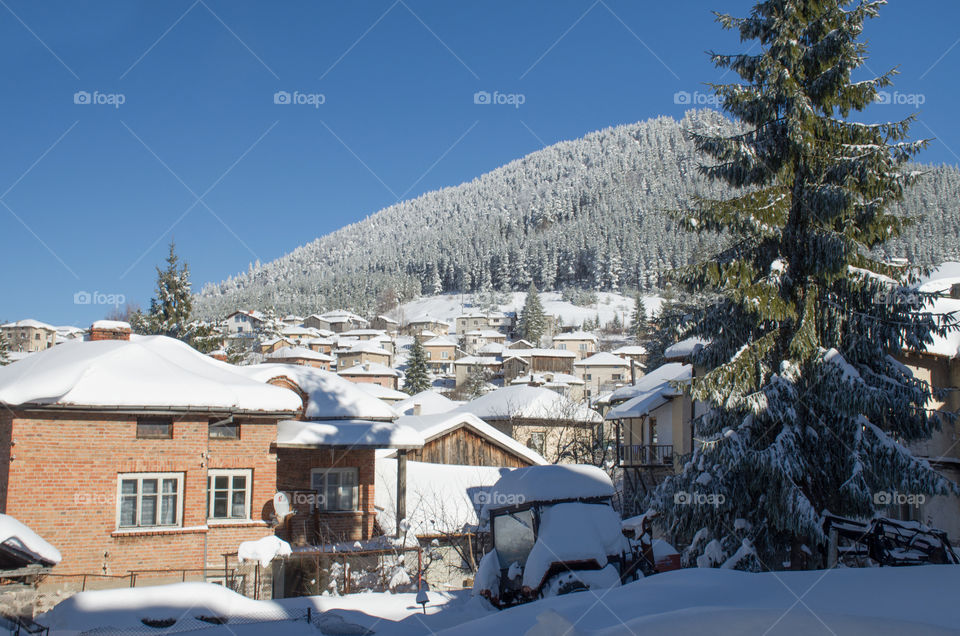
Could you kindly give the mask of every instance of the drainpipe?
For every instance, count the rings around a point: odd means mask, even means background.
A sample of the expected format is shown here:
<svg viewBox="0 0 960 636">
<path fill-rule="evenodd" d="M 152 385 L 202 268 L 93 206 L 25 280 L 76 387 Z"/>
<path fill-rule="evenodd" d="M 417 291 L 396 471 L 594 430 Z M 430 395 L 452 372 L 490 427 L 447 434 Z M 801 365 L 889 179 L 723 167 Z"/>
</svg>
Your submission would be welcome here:
<svg viewBox="0 0 960 636">
<path fill-rule="evenodd" d="M 396 508 L 396 526 L 398 539 L 400 535 L 400 525 L 406 516 L 406 488 L 407 450 L 400 448 L 397 452 L 397 484 L 396 491 L 397 495 Z"/>
</svg>

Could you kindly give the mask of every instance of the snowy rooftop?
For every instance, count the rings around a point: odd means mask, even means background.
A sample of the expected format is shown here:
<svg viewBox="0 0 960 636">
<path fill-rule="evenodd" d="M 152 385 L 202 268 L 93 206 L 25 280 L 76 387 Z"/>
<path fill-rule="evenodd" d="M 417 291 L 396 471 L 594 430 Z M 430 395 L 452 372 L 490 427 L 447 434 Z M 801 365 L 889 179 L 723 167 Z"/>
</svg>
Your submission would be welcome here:
<svg viewBox="0 0 960 636">
<path fill-rule="evenodd" d="M 341 332 L 341 336 L 350 337 L 375 336 L 385 335 L 385 331 L 381 330 L 371 329 L 354 329 L 352 330 Z"/>
<path fill-rule="evenodd" d="M 421 344 L 424 346 L 457 346 L 455 341 L 443 336 L 437 336 L 426 341 Z"/>
<path fill-rule="evenodd" d="M 309 398 L 304 418 L 314 420 L 362 419 L 367 420 L 394 420 L 398 415 L 389 405 L 358 388 L 358 385 L 331 372 L 308 366 L 269 363 L 236 368 L 243 374 L 259 382 L 266 382 L 272 379 L 283 377 L 296 384 Z"/>
<path fill-rule="evenodd" d="M 329 355 L 314 351 L 308 348 L 297 346 L 284 346 L 271 353 L 266 355 L 266 359 L 301 359 L 322 361 L 329 362 L 334 359 Z"/>
<path fill-rule="evenodd" d="M 351 345 L 347 353 L 368 353 L 387 356 L 391 356 L 392 354 L 381 346 L 378 341 L 372 340 L 362 340 Z"/>
<path fill-rule="evenodd" d="M 478 329 L 466 332 L 466 336 L 472 336 L 484 338 L 497 339 L 505 339 L 505 335 L 499 331 L 488 329 Z"/>
<path fill-rule="evenodd" d="M 597 366 L 608 367 L 624 367 L 629 368 L 629 362 L 609 352 L 598 352 L 584 359 L 574 363 L 575 367 Z"/>
<path fill-rule="evenodd" d="M 595 343 L 599 340 L 595 334 L 581 330 L 571 332 L 558 334 L 552 338 L 554 342 L 561 341 L 575 341 L 584 340 L 591 341 Z"/>
<path fill-rule="evenodd" d="M 35 328 L 56 331 L 56 327 L 33 319 L 25 319 L 14 322 L 8 323 L 2 325 L 3 328 Z"/>
<path fill-rule="evenodd" d="M 140 409 L 145 408 L 177 410 L 221 410 L 239 412 L 266 412 L 293 413 L 301 407 L 300 398 L 288 391 L 254 381 L 237 372 L 240 368 L 211 358 L 177 340 L 161 336 L 136 336 L 130 341 L 111 340 L 90 342 L 74 341 L 37 353 L 24 360 L 0 368 L 0 402 L 9 405 L 52 405 L 64 407 L 94 408 L 99 407 Z"/>
<path fill-rule="evenodd" d="M 20 521 L 13 517 L 5 514 L 0 514 L 0 550 L 5 549 L 13 553 L 18 559 L 25 561 L 24 565 L 35 563 L 51 566 L 60 562 L 62 558 L 60 552 L 53 546 Z"/>
<path fill-rule="evenodd" d="M 426 442 L 448 433 L 459 428 L 467 428 L 488 441 L 515 454 L 536 465 L 547 464 L 546 460 L 539 454 L 470 413 L 455 411 L 440 414 L 413 416 L 403 416 L 397 419 L 397 423 L 407 426 L 419 432 Z"/>
<path fill-rule="evenodd" d="M 477 350 L 477 353 L 481 355 L 494 355 L 492 356 L 502 355 L 506 348 L 506 347 L 503 343 L 493 342 L 489 342 Z"/>
<path fill-rule="evenodd" d="M 313 421 L 285 420 L 278 423 L 277 445 L 281 447 L 303 447 L 380 448 L 409 449 L 422 448 L 424 442 L 421 434 L 409 427 L 393 422 L 354 420 L 328 421 L 323 422 Z"/>
<path fill-rule="evenodd" d="M 454 365 L 499 365 L 500 361 L 493 357 L 487 356 L 465 356 L 454 361 Z"/>
<path fill-rule="evenodd" d="M 647 355 L 647 350 L 641 345 L 626 345 L 612 351 L 613 354 L 622 356 L 637 355 Z"/>
<path fill-rule="evenodd" d="M 709 342 L 696 336 L 684 339 L 670 346 L 665 349 L 664 354 L 665 359 L 672 360 L 688 358 Z"/>
<path fill-rule="evenodd" d="M 97 320 L 92 325 L 92 329 L 107 330 L 124 330 L 128 331 L 132 328 L 129 323 L 124 321 L 106 320 Z"/>
<path fill-rule="evenodd" d="M 345 370 L 339 371 L 340 375 L 365 376 L 389 376 L 398 377 L 401 375 L 399 371 L 382 364 L 373 362 L 365 362 L 353 366 Z"/>
<path fill-rule="evenodd" d="M 940 297 L 933 301 L 932 305 L 925 306 L 922 311 L 936 314 L 948 314 L 956 312 L 952 317 L 960 323 L 960 300 L 949 297 L 952 286 L 960 283 L 960 263 L 944 263 L 925 281 L 919 287 L 920 292 L 939 293 Z M 926 347 L 926 352 L 933 354 L 952 358 L 960 355 L 960 331 L 955 330 L 943 336 L 932 334 L 933 343 Z"/>
<path fill-rule="evenodd" d="M 362 383 L 355 385 L 362 391 L 378 399 L 393 403 L 399 402 L 409 397 L 406 393 L 379 385 L 374 383 Z"/>
<path fill-rule="evenodd" d="M 558 419 L 585 422 L 598 422 L 602 419 L 598 413 L 546 388 L 526 385 L 511 385 L 491 392 L 461 406 L 457 411 L 472 413 L 485 420 L 522 419 L 543 419 L 547 420 Z"/>
<path fill-rule="evenodd" d="M 511 349 L 510 349 L 504 351 L 504 355 L 508 355 L 511 357 L 523 358 L 536 357 L 551 357 L 576 358 L 577 354 L 573 351 L 548 348 Z"/>
<path fill-rule="evenodd" d="M 425 390 L 407 398 L 395 404 L 394 408 L 403 415 L 413 415 L 415 407 L 418 403 L 420 406 L 421 415 L 430 415 L 444 413 L 451 411 L 459 407 L 462 403 L 451 400 L 443 395 L 432 390 Z"/>
<path fill-rule="evenodd" d="M 623 387 L 614 392 L 608 400 L 610 404 L 622 401 L 607 412 L 605 419 L 609 420 L 638 417 L 645 415 L 665 404 L 672 398 L 682 394 L 673 386 L 673 382 L 688 380 L 691 376 L 693 366 L 676 363 L 668 363 L 640 379 L 636 384 Z"/>
</svg>

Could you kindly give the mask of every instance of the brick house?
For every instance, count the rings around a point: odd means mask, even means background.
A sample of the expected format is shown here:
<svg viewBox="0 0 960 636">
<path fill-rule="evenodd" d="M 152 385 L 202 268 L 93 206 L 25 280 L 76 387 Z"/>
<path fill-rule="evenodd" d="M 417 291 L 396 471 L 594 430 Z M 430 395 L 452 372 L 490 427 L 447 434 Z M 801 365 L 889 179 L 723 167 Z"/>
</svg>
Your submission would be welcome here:
<svg viewBox="0 0 960 636">
<path fill-rule="evenodd" d="M 598 340 L 597 336 L 591 333 L 583 331 L 574 331 L 572 332 L 559 334 L 553 337 L 553 346 L 558 349 L 575 352 L 578 360 L 581 360 L 593 354 L 597 351 L 597 346 Z"/>
<path fill-rule="evenodd" d="M 223 567 L 223 555 L 235 551 L 240 542 L 271 535 L 272 499 L 276 490 L 277 458 L 273 451 L 279 420 L 296 416 L 302 404 L 295 394 L 241 377 L 228 365 L 201 354 L 177 340 L 157 336 L 68 343 L 34 355 L 27 364 L 15 363 L 0 369 L 0 472 L 0 512 L 16 516 L 59 547 L 64 557 L 55 572 L 124 575 L 136 570 Z"/>
<path fill-rule="evenodd" d="M 390 389 L 398 389 L 400 372 L 392 368 L 382 364 L 371 362 L 366 362 L 342 370 L 338 370 L 338 374 L 342 377 L 356 383 L 374 383 Z"/>
<path fill-rule="evenodd" d="M 338 369 L 346 369 L 367 363 L 377 364 L 390 367 L 392 360 L 392 356 L 391 352 L 381 347 L 379 342 L 374 340 L 357 341 L 348 348 L 343 348 L 336 350 Z"/>
<path fill-rule="evenodd" d="M 439 336 L 430 339 L 422 343 L 430 369 L 435 372 L 448 373 L 453 370 L 453 364 L 456 357 L 457 343 L 447 337 Z"/>
<path fill-rule="evenodd" d="M 294 364 L 318 368 L 329 371 L 333 361 L 333 357 L 323 353 L 317 352 L 302 346 L 285 346 L 265 355 L 266 360 L 271 363 L 277 363 Z"/>
</svg>

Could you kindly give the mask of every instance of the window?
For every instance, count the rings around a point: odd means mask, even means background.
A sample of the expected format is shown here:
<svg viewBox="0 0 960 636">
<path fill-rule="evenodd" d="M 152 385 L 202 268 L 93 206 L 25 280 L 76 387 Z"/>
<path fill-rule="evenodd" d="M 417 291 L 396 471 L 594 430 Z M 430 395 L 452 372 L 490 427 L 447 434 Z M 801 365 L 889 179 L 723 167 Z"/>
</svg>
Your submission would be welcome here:
<svg viewBox="0 0 960 636">
<path fill-rule="evenodd" d="M 208 519 L 250 519 L 250 491 L 252 483 L 252 471 L 248 469 L 227 470 L 223 469 L 210 469 L 208 473 Z"/>
<path fill-rule="evenodd" d="M 586 351 L 587 349 L 587 344 L 585 343 L 580 343 L 579 346 L 579 350 L 582 351 Z"/>
<path fill-rule="evenodd" d="M 208 435 L 209 439 L 239 439 L 240 435 L 240 425 L 237 421 L 224 422 L 220 420 L 211 420 L 208 429 Z"/>
<path fill-rule="evenodd" d="M 613 374 L 612 379 L 615 380 L 621 380 L 622 378 L 622 374 L 618 374 Z"/>
<path fill-rule="evenodd" d="M 444 359 L 448 359 L 449 353 L 448 351 L 442 351 L 441 354 L 441 358 Z"/>
<path fill-rule="evenodd" d="M 171 419 L 165 418 L 148 418 L 142 417 L 137 420 L 136 438 L 141 439 L 172 439 L 173 424 Z"/>
<path fill-rule="evenodd" d="M 545 447 L 545 432 L 533 432 L 528 440 L 527 445 L 528 447 L 537 452 L 543 454 Z"/>
<path fill-rule="evenodd" d="M 357 468 L 324 468 L 322 469 L 314 469 L 311 473 L 311 481 L 312 489 L 318 494 L 317 501 L 317 509 L 324 511 L 352 511 L 358 508 Z"/>
<path fill-rule="evenodd" d="M 565 343 L 561 343 L 556 347 L 560 350 L 566 350 L 566 345 Z"/>
<path fill-rule="evenodd" d="M 426 351 L 426 358 L 428 359 L 432 359 L 432 352 L 428 351 Z"/>
<path fill-rule="evenodd" d="M 118 475 L 118 527 L 123 528 L 172 526 L 181 526 L 181 510 L 183 479 L 183 473 L 133 473 Z"/>
<path fill-rule="evenodd" d="M 587 372 L 584 376 L 584 378 L 586 381 L 590 381 L 592 378 L 592 374 L 588 373 Z"/>
</svg>

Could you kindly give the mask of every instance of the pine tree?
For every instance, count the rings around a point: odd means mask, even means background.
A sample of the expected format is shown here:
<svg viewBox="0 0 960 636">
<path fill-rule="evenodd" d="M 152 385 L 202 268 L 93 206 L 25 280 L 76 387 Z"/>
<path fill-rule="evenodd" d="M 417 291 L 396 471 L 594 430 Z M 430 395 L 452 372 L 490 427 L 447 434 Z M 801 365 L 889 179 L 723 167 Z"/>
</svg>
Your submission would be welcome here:
<svg viewBox="0 0 960 636">
<path fill-rule="evenodd" d="M 9 343 L 4 333 L 0 330 L 0 366 L 5 366 L 11 362 L 9 355 L 10 348 Z"/>
<path fill-rule="evenodd" d="M 536 287 L 531 283 L 528 289 L 524 305 L 518 323 L 518 330 L 522 338 L 537 346 L 546 330 L 546 316 Z"/>
<path fill-rule="evenodd" d="M 477 398 L 484 394 L 487 390 L 487 385 L 490 378 L 490 373 L 487 368 L 480 364 L 475 364 L 470 366 L 466 379 L 460 391 L 460 396 L 468 400 Z"/>
<path fill-rule="evenodd" d="M 911 119 L 868 126 L 848 120 L 849 113 L 864 110 L 891 81 L 892 72 L 854 84 L 850 76 L 866 59 L 867 45 L 860 39 L 865 21 L 876 16 L 881 1 L 771 0 L 757 3 L 747 19 L 717 15 L 723 28 L 738 30 L 742 41 L 758 40 L 759 54 L 711 55 L 716 66 L 739 73 L 743 83 L 713 86 L 725 108 L 743 124 L 738 134 L 727 136 L 690 133 L 699 150 L 714 160 L 702 173 L 737 189 L 739 196 L 723 200 L 698 199 L 683 221 L 689 230 L 725 232 L 731 241 L 713 260 L 686 269 L 680 278 L 690 289 L 710 294 L 693 315 L 688 332 L 710 341 L 693 359 L 706 373 L 694 379 L 692 396 L 708 404 L 708 412 L 695 420 L 694 450 L 681 473 L 665 481 L 655 494 L 665 522 L 680 540 L 717 541 L 727 557 L 740 547 L 757 550 L 754 567 L 775 567 L 804 547 L 824 549 L 823 513 L 867 518 L 877 513 L 882 492 L 945 494 L 959 491 L 925 462 L 913 457 L 906 445 L 929 437 L 939 425 L 936 413 L 925 410 L 931 388 L 892 357 L 931 342 L 931 332 L 946 333 L 949 321 L 926 314 L 914 296 L 891 294 L 891 276 L 900 286 L 915 281 L 915 271 L 882 262 L 870 252 L 900 234 L 905 222 L 886 209 L 916 177 L 903 166 L 925 143 L 906 141 Z M 711 505 L 689 505 L 694 493 L 712 495 Z"/>
<path fill-rule="evenodd" d="M 638 293 L 635 298 L 635 307 L 631 325 L 633 333 L 638 343 L 643 341 L 647 338 L 648 326 L 648 321 L 645 304 L 641 295 Z"/>
<path fill-rule="evenodd" d="M 411 396 L 431 388 L 428 365 L 426 354 L 418 335 L 411 346 L 408 358 L 403 390 Z"/>
</svg>

